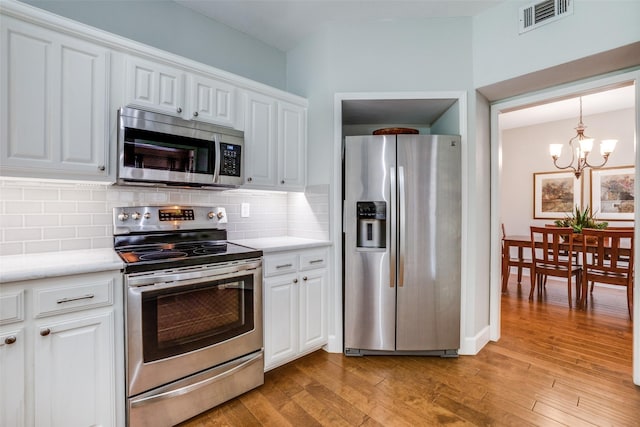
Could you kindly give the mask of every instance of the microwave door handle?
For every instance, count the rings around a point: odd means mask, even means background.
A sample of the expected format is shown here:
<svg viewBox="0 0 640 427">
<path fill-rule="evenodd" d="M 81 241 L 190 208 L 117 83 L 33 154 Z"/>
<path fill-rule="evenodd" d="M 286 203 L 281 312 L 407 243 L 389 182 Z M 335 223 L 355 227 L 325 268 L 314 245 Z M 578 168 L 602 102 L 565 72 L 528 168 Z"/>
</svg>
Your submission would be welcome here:
<svg viewBox="0 0 640 427">
<path fill-rule="evenodd" d="M 220 166 L 221 162 L 220 149 L 220 134 L 214 134 L 214 144 L 215 156 L 213 176 L 213 182 L 218 184 L 219 180 Z"/>
</svg>

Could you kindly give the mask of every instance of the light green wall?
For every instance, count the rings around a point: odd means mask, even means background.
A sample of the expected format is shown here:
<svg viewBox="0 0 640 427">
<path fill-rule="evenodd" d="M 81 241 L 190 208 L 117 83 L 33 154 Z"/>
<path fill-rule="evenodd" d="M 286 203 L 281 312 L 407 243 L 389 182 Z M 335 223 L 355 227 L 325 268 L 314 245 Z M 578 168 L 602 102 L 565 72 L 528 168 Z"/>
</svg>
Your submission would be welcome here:
<svg viewBox="0 0 640 427">
<path fill-rule="evenodd" d="M 308 179 L 310 183 L 326 184 L 330 182 L 332 170 L 326 166 L 331 165 L 333 157 L 334 105 L 334 94 L 342 92 L 393 92 L 456 91 L 472 89 L 471 18 L 447 18 L 443 19 L 412 20 L 343 26 L 334 25 L 309 38 L 301 45 L 287 53 L 288 89 L 309 98 L 309 123 L 308 142 L 309 158 L 315 161 L 308 164 Z"/>
<path fill-rule="evenodd" d="M 518 34 L 518 9 L 524 5 L 531 4 L 531 0 L 521 1 L 508 0 L 473 18 L 473 71 L 475 87 L 481 87 L 582 58 L 588 56 L 640 41 L 640 0 L 574 0 L 574 10 L 573 14 L 522 34 Z"/>
<path fill-rule="evenodd" d="M 243 33 L 194 12 L 172 1 L 158 0 L 23 0 L 23 2 L 68 18 L 202 63 L 284 90 L 286 86 L 286 57 L 285 53 Z"/>
</svg>

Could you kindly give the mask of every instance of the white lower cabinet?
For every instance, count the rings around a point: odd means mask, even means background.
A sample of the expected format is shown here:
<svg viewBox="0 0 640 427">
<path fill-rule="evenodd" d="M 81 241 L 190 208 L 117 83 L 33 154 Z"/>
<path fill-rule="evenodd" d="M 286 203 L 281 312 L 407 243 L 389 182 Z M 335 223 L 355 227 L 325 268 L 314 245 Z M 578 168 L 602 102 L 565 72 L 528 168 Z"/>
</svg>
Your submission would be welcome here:
<svg viewBox="0 0 640 427">
<path fill-rule="evenodd" d="M 122 315 L 122 280 L 120 271 L 115 271 L 0 284 L 0 291 L 3 307 L 21 314 L 10 319 L 0 318 L 0 370 L 2 377 L 0 384 L 0 425 L 69 427 L 78 426 L 120 426 L 124 424 L 124 363 Z"/>
<path fill-rule="evenodd" d="M 264 285 L 265 371 L 281 365 L 320 348 L 327 343 L 327 256 L 327 249 L 310 249 L 269 254 L 264 256 Z"/>
</svg>

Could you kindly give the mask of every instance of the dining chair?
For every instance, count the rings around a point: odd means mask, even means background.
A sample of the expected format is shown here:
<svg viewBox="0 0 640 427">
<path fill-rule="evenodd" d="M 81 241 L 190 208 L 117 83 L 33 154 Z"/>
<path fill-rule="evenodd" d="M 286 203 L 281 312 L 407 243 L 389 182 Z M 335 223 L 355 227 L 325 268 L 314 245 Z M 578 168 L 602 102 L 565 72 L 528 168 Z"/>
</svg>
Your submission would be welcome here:
<svg viewBox="0 0 640 427">
<path fill-rule="evenodd" d="M 588 284 L 591 283 L 590 293 L 594 292 L 593 287 L 594 282 L 626 287 L 627 303 L 630 320 L 633 320 L 633 293 L 634 229 L 619 229 L 583 229 L 583 260 L 583 283 L 582 294 L 580 302 L 581 306 L 586 306 Z"/>
<path fill-rule="evenodd" d="M 572 307 L 572 296 L 571 285 L 572 279 L 575 275 L 576 300 L 580 298 L 582 278 L 582 267 L 573 262 L 573 257 L 566 255 L 573 253 L 573 229 L 569 227 L 542 227 L 530 226 L 532 253 L 532 275 L 534 279 L 532 285 L 529 299 L 533 299 L 535 287 L 539 287 L 537 292 L 541 293 L 547 276 L 566 278 L 569 307 Z"/>
<path fill-rule="evenodd" d="M 533 286 L 533 279 L 531 270 L 532 266 L 532 260 L 529 252 L 525 258 L 524 249 L 530 250 L 529 248 L 517 247 L 517 256 L 511 256 L 510 249 L 506 249 L 504 242 L 506 235 L 504 223 L 502 223 L 501 226 L 503 244 L 502 245 L 502 292 L 506 292 L 508 283 L 508 279 L 510 275 L 511 267 L 517 267 L 517 281 L 518 285 L 521 285 L 523 269 L 529 269 L 529 271 L 531 286 Z"/>
</svg>

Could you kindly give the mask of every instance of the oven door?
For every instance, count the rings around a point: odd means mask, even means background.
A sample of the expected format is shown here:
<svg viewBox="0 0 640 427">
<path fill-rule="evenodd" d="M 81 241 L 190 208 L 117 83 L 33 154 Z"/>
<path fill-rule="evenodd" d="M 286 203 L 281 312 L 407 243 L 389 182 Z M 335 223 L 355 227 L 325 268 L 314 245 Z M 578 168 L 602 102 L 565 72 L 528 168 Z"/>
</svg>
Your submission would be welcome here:
<svg viewBox="0 0 640 427">
<path fill-rule="evenodd" d="M 125 275 L 127 290 L 126 302 L 127 372 L 129 397 L 263 349 L 262 312 L 262 268 L 260 258 L 204 266 L 188 267 L 164 271 L 138 273 Z"/>
</svg>

